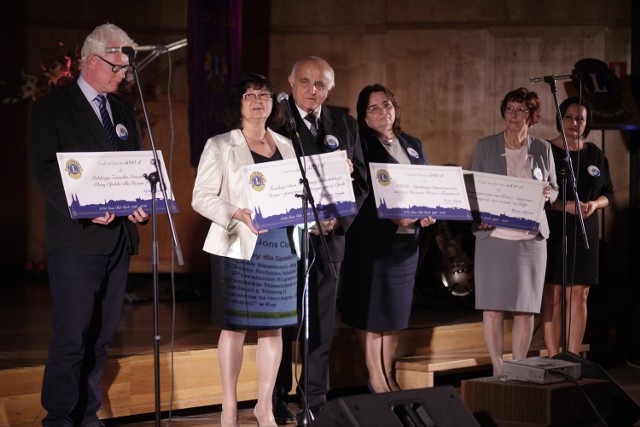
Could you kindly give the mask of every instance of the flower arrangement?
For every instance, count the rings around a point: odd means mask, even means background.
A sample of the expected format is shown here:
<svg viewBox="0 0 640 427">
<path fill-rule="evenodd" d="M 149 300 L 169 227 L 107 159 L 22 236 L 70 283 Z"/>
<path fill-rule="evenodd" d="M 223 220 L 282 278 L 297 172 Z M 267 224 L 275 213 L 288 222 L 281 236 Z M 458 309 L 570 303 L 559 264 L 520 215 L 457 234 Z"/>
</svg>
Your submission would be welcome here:
<svg viewBox="0 0 640 427">
<path fill-rule="evenodd" d="M 39 66 L 41 73 L 39 76 L 28 74 L 23 70 L 21 73 L 21 83 L 18 95 L 8 97 L 3 99 L 3 103 L 13 103 L 23 100 L 29 99 L 34 100 L 60 87 L 65 85 L 77 77 L 80 73 L 82 64 L 79 45 L 74 49 L 65 51 L 64 43 L 58 41 L 58 45 L 61 51 L 61 56 L 49 62 L 40 62 Z"/>
</svg>

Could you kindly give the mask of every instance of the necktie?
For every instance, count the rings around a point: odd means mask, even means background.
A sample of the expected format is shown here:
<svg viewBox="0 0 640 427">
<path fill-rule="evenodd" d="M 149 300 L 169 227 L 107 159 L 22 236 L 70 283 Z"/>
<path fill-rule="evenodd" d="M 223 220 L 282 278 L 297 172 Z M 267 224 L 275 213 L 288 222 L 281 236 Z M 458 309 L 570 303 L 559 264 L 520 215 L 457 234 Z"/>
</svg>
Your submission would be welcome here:
<svg viewBox="0 0 640 427">
<path fill-rule="evenodd" d="M 308 121 L 310 124 L 310 131 L 314 137 L 317 137 L 318 133 L 318 126 L 317 117 L 312 113 L 307 114 L 304 119 Z"/>
<path fill-rule="evenodd" d="M 112 122 L 107 110 L 106 105 L 106 99 L 104 95 L 97 95 L 96 99 L 99 105 L 99 110 L 103 127 L 111 143 L 113 150 L 117 150 L 117 144 L 116 133 Z"/>
</svg>

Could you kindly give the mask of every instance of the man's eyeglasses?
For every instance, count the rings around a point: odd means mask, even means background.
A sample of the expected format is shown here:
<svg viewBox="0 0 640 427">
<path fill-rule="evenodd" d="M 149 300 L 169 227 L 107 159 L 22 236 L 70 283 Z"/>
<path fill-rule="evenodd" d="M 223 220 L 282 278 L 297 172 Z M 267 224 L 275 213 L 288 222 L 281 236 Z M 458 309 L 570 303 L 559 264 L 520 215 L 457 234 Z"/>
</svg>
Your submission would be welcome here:
<svg viewBox="0 0 640 427">
<path fill-rule="evenodd" d="M 519 107 L 516 108 L 511 106 L 507 106 L 505 109 L 505 114 L 514 114 L 518 116 L 522 116 L 529 112 L 529 110 L 525 108 Z"/>
<path fill-rule="evenodd" d="M 242 95 L 243 100 L 252 101 L 258 99 L 264 102 L 271 100 L 272 100 L 274 94 L 270 93 L 258 93 L 260 94 L 252 93 L 246 93 Z"/>
<path fill-rule="evenodd" d="M 117 73 L 121 70 L 124 70 L 125 74 L 131 67 L 131 64 L 124 65 L 120 65 L 114 64 L 105 59 L 99 55 L 94 55 L 112 67 L 112 69 L 111 67 L 113 73 Z"/>
<path fill-rule="evenodd" d="M 379 113 L 381 111 L 389 111 L 394 108 L 392 102 L 388 100 L 381 104 L 381 106 L 377 105 L 373 105 L 367 108 L 366 111 L 371 114 L 375 113 Z"/>
</svg>

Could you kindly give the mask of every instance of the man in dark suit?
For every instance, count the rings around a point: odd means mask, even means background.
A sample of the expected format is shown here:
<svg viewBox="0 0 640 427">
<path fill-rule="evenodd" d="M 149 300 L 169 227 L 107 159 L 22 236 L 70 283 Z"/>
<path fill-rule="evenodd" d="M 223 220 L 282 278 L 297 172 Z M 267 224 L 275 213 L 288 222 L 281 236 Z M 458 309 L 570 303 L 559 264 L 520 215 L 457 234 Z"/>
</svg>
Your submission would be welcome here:
<svg viewBox="0 0 640 427">
<path fill-rule="evenodd" d="M 100 379 L 107 356 L 107 346 L 115 334 L 120 316 L 128 274 L 130 255 L 137 252 L 138 236 L 135 223 L 147 221 L 148 215 L 140 208 L 126 218 L 107 213 L 94 219 L 74 220 L 70 216 L 55 152 L 77 152 L 128 151 L 141 149 L 141 133 L 132 107 L 115 94 L 128 69 L 129 58 L 121 53 L 105 53 L 106 47 L 117 47 L 134 43 L 124 31 L 112 24 L 106 24 L 98 27 L 86 38 L 82 48 L 82 72 L 78 79 L 36 101 L 32 109 L 29 155 L 29 164 L 32 177 L 46 198 L 46 244 L 48 272 L 53 301 L 53 333 L 43 380 L 41 402 L 47 413 L 41 425 L 61 427 L 74 426 L 86 427 L 101 426 L 97 413 L 101 405 Z"/>
<path fill-rule="evenodd" d="M 325 60 L 315 57 L 307 57 L 296 61 L 288 78 L 292 91 L 288 101 L 296 124 L 302 147 L 294 140 L 294 147 L 300 156 L 326 153 L 337 150 L 345 150 L 353 168 L 352 174 L 354 194 L 359 209 L 368 192 L 367 177 L 356 121 L 342 110 L 323 105 L 335 83 L 334 70 Z M 329 355 L 333 334 L 340 267 L 344 256 L 345 234 L 356 215 L 322 221 L 311 230 L 310 259 L 315 258 L 309 273 L 309 355 L 303 372 L 308 372 L 309 390 L 304 390 L 309 408 L 313 414 L 318 412 L 326 402 L 326 395 L 330 388 L 329 379 Z M 289 391 L 291 383 L 290 343 L 285 341 L 281 368 L 274 392 L 274 414 L 279 423 L 287 421 L 287 414 L 282 409 L 281 397 Z M 328 248 L 328 252 L 321 244 L 319 232 L 324 234 Z M 301 353 L 305 354 L 302 348 L 305 342 L 301 342 Z M 300 387 L 306 382 L 302 379 Z M 290 135 L 284 130 L 284 135 Z M 305 403 L 301 398 L 301 405 Z"/>
</svg>

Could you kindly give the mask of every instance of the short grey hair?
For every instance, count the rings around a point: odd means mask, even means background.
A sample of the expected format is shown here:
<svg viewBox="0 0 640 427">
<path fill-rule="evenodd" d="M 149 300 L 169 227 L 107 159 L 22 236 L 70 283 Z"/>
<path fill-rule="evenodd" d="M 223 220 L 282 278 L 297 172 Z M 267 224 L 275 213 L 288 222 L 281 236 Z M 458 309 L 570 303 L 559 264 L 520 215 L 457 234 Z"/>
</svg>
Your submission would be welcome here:
<svg viewBox="0 0 640 427">
<path fill-rule="evenodd" d="M 83 62 L 86 62 L 88 55 L 104 55 L 107 47 L 115 45 L 131 45 L 134 43 L 124 30 L 115 25 L 110 23 L 106 23 L 95 28 L 92 33 L 87 36 L 81 50 L 81 57 Z"/>
</svg>

